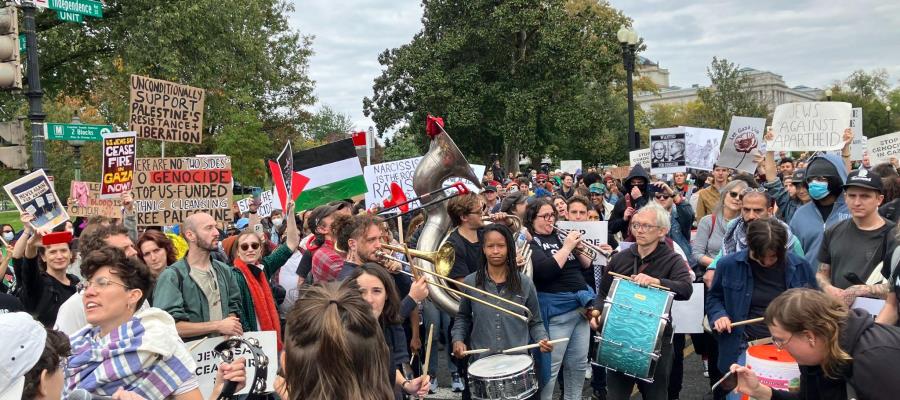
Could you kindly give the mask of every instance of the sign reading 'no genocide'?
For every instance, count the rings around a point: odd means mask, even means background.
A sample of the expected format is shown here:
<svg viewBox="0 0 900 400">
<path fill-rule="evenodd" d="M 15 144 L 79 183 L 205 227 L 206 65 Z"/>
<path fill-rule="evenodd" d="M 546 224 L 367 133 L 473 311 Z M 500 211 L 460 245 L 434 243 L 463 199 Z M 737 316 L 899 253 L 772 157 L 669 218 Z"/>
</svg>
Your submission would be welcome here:
<svg viewBox="0 0 900 400">
<path fill-rule="evenodd" d="M 191 214 L 202 212 L 210 213 L 216 221 L 230 222 L 233 218 L 231 210 L 233 179 L 229 156 L 200 156 L 189 158 L 138 158 L 135 165 L 134 184 L 134 207 L 138 226 L 157 226 L 178 224 Z"/>
<path fill-rule="evenodd" d="M 193 87 L 136 75 L 132 75 L 130 83 L 130 129 L 137 132 L 138 137 L 142 138 L 173 142 L 180 142 L 200 144 L 202 140 L 202 130 L 205 94 L 203 89 Z"/>
</svg>

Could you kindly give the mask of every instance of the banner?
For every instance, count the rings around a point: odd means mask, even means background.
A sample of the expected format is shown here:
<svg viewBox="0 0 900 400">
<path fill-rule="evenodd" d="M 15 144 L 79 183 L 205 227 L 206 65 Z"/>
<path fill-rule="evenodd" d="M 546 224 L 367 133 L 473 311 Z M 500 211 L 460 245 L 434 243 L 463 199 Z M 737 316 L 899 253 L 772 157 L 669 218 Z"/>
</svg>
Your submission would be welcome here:
<svg viewBox="0 0 900 400">
<path fill-rule="evenodd" d="M 20 213 L 29 212 L 34 218 L 32 225 L 38 229 L 45 228 L 49 230 L 68 220 L 69 216 L 56 194 L 52 184 L 42 168 L 5 185 L 4 188 L 8 196 L 13 202 Z"/>
<path fill-rule="evenodd" d="M 164 141 L 200 144 L 202 140 L 202 131 L 205 95 L 205 91 L 202 89 L 137 75 L 131 75 L 130 84 L 130 129 L 137 132 L 137 137 Z"/>
<path fill-rule="evenodd" d="M 369 191 L 365 194 L 366 207 L 371 208 L 375 206 L 381 207 L 384 200 L 390 198 L 391 194 L 390 187 L 391 182 L 396 182 L 400 185 L 408 199 L 416 197 L 412 183 L 412 178 L 416 168 L 423 157 L 417 157 L 366 166 L 362 171 Z M 470 191 L 478 193 L 479 189 L 472 183 L 460 178 L 451 178 L 444 182 L 445 187 L 450 185 L 457 181 L 462 181 Z M 486 168 L 484 165 L 470 165 L 474 172 L 475 176 L 483 176 Z M 411 209 L 419 206 L 419 202 L 414 202 L 409 204 Z"/>
<path fill-rule="evenodd" d="M 134 206 L 138 226 L 158 226 L 179 224 L 189 215 L 199 212 L 208 212 L 219 222 L 230 222 L 233 217 L 231 210 L 233 180 L 229 157 L 218 155 L 178 158 L 137 158 L 135 167 Z"/>
<path fill-rule="evenodd" d="M 136 155 L 136 132 L 131 132 L 102 133 L 103 153 L 102 178 L 99 198 L 106 199 L 118 198 L 121 194 L 131 191 L 134 169 L 134 163 Z"/>
<path fill-rule="evenodd" d="M 720 151 L 720 147 L 723 131 L 716 129 L 685 127 L 685 140 L 686 152 L 684 148 L 680 149 L 685 159 L 686 166 L 692 168 L 700 170 L 712 171 L 719 156 Z M 674 150 L 670 148 L 670 156 L 677 159 L 679 155 L 676 147 Z M 673 142 L 677 147 L 677 141 Z"/>
<path fill-rule="evenodd" d="M 774 113 L 772 127 L 775 133 L 775 139 L 767 144 L 767 151 L 820 151 L 837 150 L 843 147 L 842 136 L 845 129 L 849 127 L 852 112 L 850 103 L 838 102 L 801 102 L 778 105 Z"/>
<path fill-rule="evenodd" d="M 737 116 L 733 116 L 730 123 L 729 130 L 727 135 L 717 162 L 718 165 L 754 174 L 758 165 L 754 162 L 754 155 L 759 151 L 765 153 L 764 132 L 766 122 L 765 118 L 757 118 Z"/>
<path fill-rule="evenodd" d="M 632 167 L 639 164 L 646 170 L 649 171 L 651 167 L 650 157 L 650 148 L 645 149 L 641 149 L 628 152 L 630 161 L 629 166 Z"/>
<path fill-rule="evenodd" d="M 853 132 L 853 138 L 851 144 L 851 160 L 858 161 L 863 159 L 863 154 L 866 149 L 866 137 L 863 131 L 863 121 L 862 110 L 861 106 L 856 108 L 852 108 L 850 126 Z"/>
<path fill-rule="evenodd" d="M 608 225 L 607 221 L 558 221 L 556 224 L 557 228 L 578 231 L 582 233 L 582 240 L 593 245 L 607 244 L 608 239 Z M 593 262 L 594 265 L 606 265 L 607 261 L 604 256 L 599 255 Z"/>
<path fill-rule="evenodd" d="M 193 357 L 197 365 L 197 369 L 193 372 L 198 377 L 200 391 L 204 400 L 211 397 L 219 364 L 223 362 L 214 351 L 215 347 L 224 341 L 225 337 L 212 337 L 184 343 L 186 347 Z M 244 332 L 242 338 L 255 338 L 269 360 L 266 379 L 266 392 L 274 392 L 274 384 L 277 371 L 279 358 L 276 339 L 274 331 L 261 331 L 257 332 Z M 250 383 L 256 372 L 256 365 L 252 355 L 249 350 L 242 346 L 234 351 L 234 358 L 243 357 L 247 362 L 246 369 L 247 385 L 235 394 L 240 395 L 249 393 Z"/>
<path fill-rule="evenodd" d="M 892 156 L 893 157 L 900 157 L 900 132 L 897 132 L 867 139 L 866 145 L 871 167 L 883 163 L 889 163 Z"/>
<path fill-rule="evenodd" d="M 686 172 L 685 145 L 686 127 L 676 127 L 678 128 L 650 129 L 650 155 L 651 173 L 657 175 L 668 173 L 681 172 Z"/>
<path fill-rule="evenodd" d="M 98 216 L 110 218 L 122 218 L 122 201 L 120 197 L 105 199 L 101 199 L 101 182 L 92 182 L 76 181 L 72 180 L 70 188 L 70 197 L 67 203 L 67 208 L 68 214 L 72 217 L 89 217 Z"/>
<path fill-rule="evenodd" d="M 582 160 L 560 160 L 560 169 L 564 172 L 566 172 L 574 175 L 581 172 L 582 168 Z M 502 180 L 502 176 L 501 179 L 497 180 Z"/>
</svg>

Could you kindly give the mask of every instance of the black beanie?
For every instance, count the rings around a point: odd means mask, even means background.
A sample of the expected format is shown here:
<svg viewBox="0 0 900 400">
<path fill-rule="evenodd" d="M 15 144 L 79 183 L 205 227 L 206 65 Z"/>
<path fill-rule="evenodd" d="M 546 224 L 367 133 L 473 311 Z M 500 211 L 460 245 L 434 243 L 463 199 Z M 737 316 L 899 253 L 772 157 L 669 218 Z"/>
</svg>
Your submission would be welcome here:
<svg viewBox="0 0 900 400">
<path fill-rule="evenodd" d="M 828 187 L 830 194 L 838 195 L 842 192 L 843 181 L 835 166 L 828 159 L 821 157 L 816 157 L 807 165 L 806 172 L 807 183 L 811 177 L 825 177 L 828 182 Z"/>
</svg>

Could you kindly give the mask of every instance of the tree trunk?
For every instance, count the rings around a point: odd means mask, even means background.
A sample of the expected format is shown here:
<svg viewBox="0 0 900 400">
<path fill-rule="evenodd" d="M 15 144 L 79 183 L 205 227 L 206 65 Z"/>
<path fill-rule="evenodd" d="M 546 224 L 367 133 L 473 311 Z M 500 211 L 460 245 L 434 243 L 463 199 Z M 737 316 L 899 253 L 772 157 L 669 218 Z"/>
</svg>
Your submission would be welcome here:
<svg viewBox="0 0 900 400">
<path fill-rule="evenodd" d="M 513 144 L 508 141 L 504 141 L 504 150 L 503 157 L 501 163 L 507 173 L 513 172 L 514 176 L 519 173 L 519 151 L 517 146 Z"/>
</svg>

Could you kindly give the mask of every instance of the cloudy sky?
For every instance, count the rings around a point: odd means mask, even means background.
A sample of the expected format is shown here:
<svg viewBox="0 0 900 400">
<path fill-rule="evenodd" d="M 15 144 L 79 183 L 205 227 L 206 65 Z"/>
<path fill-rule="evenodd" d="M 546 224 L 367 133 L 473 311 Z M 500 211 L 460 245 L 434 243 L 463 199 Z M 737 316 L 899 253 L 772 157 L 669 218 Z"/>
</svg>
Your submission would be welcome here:
<svg viewBox="0 0 900 400">
<path fill-rule="evenodd" d="M 891 84 L 895 86 L 900 78 L 900 1 L 864 0 L 851 2 L 832 0 L 781 1 L 777 0 L 738 1 L 612 0 L 611 4 L 633 19 L 635 28 L 648 45 L 644 56 L 669 69 L 671 85 L 709 84 L 705 71 L 713 56 L 723 57 L 742 66 L 771 71 L 782 75 L 789 86 L 801 85 L 822 87 L 858 69 L 886 68 L 891 75 Z M 320 104 L 328 104 L 338 111 L 349 115 L 359 130 L 374 124 L 362 114 L 362 98 L 372 95 L 372 82 L 382 69 L 376 58 L 382 50 L 406 44 L 420 28 L 422 11 L 419 0 L 295 0 L 296 11 L 289 16 L 292 28 L 316 37 L 312 45 L 316 54 L 310 59 L 310 72 L 316 83 L 316 93 Z"/>
</svg>

